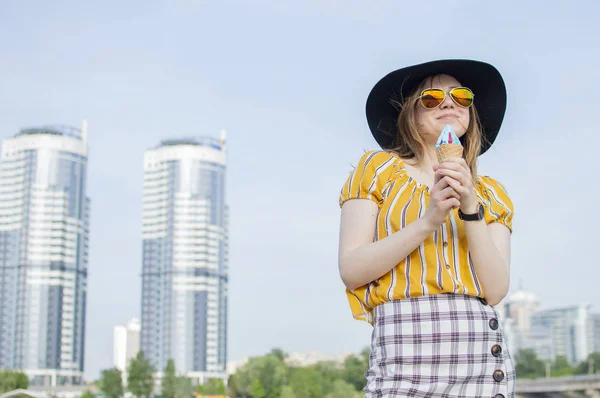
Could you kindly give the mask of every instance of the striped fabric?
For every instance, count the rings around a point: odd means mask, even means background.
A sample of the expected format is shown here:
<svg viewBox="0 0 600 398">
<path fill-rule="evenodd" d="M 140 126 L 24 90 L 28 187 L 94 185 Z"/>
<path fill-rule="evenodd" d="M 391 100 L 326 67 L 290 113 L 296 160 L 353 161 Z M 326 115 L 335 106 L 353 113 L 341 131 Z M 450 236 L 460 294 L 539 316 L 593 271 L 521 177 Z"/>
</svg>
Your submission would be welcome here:
<svg viewBox="0 0 600 398">
<path fill-rule="evenodd" d="M 480 398 L 484 397 L 507 398 L 515 397 L 515 372 L 510 353 L 506 347 L 496 311 L 482 299 L 460 294 L 438 294 L 385 303 L 375 308 L 369 369 L 366 374 L 367 383 L 364 389 L 365 398 L 400 397 Z"/>
<path fill-rule="evenodd" d="M 455 293 L 484 298 L 485 295 L 477 277 L 469 255 L 463 221 L 459 219 L 456 209 L 447 218 L 445 222 L 415 250 L 388 273 L 376 280 L 352 291 L 347 289 L 346 292 L 354 318 L 372 323 L 372 311 L 377 305 L 394 300 L 444 293 Z M 402 159 L 387 151 L 378 150 L 365 152 L 343 186 L 339 199 L 340 208 L 349 199 L 367 199 L 375 202 L 379 209 L 376 224 L 375 240 L 383 239 L 411 223 L 424 215 L 429 203 L 429 187 L 416 181 L 407 174 Z M 476 193 L 485 210 L 485 219 L 487 223 L 498 222 L 506 226 L 512 231 L 513 206 L 510 198 L 501 184 L 489 177 L 479 176 L 476 186 Z"/>
</svg>

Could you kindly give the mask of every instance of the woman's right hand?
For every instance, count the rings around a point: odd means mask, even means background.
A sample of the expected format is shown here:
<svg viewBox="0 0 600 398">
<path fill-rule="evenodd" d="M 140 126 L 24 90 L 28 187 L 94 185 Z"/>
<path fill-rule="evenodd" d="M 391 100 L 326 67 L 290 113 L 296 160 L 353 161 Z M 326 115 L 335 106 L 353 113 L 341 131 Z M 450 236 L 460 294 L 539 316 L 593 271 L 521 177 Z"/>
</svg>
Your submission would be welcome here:
<svg viewBox="0 0 600 398">
<path fill-rule="evenodd" d="M 460 197 L 456 191 L 449 185 L 448 180 L 450 177 L 445 176 L 435 183 L 430 193 L 430 199 L 429 206 L 424 217 L 434 229 L 437 229 L 445 220 L 447 216 L 453 208 L 460 208 Z"/>
</svg>

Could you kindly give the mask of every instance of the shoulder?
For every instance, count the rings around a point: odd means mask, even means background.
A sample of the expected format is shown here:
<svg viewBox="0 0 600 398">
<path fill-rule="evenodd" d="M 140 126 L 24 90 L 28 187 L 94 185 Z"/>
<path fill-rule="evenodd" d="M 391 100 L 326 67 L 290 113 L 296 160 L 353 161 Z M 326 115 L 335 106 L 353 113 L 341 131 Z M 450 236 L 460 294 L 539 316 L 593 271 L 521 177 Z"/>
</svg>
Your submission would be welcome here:
<svg viewBox="0 0 600 398">
<path fill-rule="evenodd" d="M 496 196 L 500 196 L 506 198 L 510 201 L 510 196 L 508 192 L 507 187 L 501 182 L 496 179 L 489 176 L 483 175 L 479 175 L 478 179 L 480 183 L 479 189 L 484 193 L 490 193 Z"/>
<path fill-rule="evenodd" d="M 477 193 L 491 213 L 497 216 L 503 214 L 507 219 L 507 225 L 512 218 L 514 211 L 514 206 L 510 195 L 505 185 L 497 180 L 489 176 L 478 176 L 479 183 L 477 189 Z"/>
<path fill-rule="evenodd" d="M 399 158 L 392 153 L 382 150 L 371 150 L 363 153 L 351 170 L 342 188 L 339 203 L 341 207 L 347 200 L 354 199 L 371 199 L 381 205 L 383 198 L 383 192 L 400 161 Z"/>
<path fill-rule="evenodd" d="M 356 163 L 355 168 L 363 167 L 364 168 L 374 168 L 387 167 L 396 165 L 399 161 L 398 157 L 392 153 L 384 150 L 370 150 L 365 152 L 359 157 L 357 165 Z"/>
</svg>

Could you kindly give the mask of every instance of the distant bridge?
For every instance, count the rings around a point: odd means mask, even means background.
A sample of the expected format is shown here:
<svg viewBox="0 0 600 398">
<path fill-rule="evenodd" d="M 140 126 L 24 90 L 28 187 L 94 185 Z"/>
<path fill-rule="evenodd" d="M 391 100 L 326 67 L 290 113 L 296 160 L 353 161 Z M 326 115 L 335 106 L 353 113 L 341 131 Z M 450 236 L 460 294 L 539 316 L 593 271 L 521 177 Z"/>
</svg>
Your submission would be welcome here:
<svg viewBox="0 0 600 398">
<path fill-rule="evenodd" d="M 580 376 L 570 376 L 554 378 L 541 378 L 528 380 L 526 379 L 517 379 L 516 386 L 517 397 L 524 398 L 557 397 L 587 397 L 600 398 L 600 375 L 582 375 Z"/>
</svg>

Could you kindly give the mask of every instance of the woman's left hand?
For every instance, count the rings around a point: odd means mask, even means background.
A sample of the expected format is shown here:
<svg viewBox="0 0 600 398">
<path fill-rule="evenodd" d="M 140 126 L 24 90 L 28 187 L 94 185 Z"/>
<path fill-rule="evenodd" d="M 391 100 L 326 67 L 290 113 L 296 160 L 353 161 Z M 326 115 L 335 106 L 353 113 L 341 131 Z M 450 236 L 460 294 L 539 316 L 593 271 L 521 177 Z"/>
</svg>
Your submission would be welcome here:
<svg viewBox="0 0 600 398">
<path fill-rule="evenodd" d="M 463 158 L 458 158 L 455 157 L 446 159 L 441 163 L 432 167 L 436 174 L 436 181 L 446 176 L 449 177 L 448 182 L 451 187 L 460 195 L 460 208 L 463 213 L 470 214 L 477 212 L 478 203 L 473 184 L 473 180 L 471 172 L 466 162 Z"/>
</svg>

